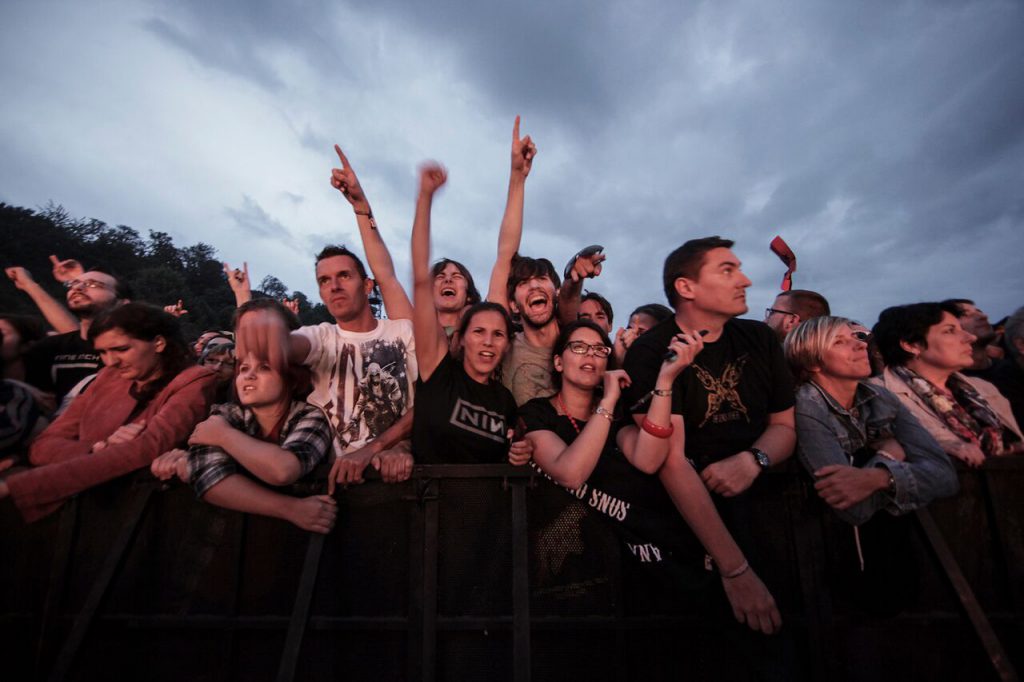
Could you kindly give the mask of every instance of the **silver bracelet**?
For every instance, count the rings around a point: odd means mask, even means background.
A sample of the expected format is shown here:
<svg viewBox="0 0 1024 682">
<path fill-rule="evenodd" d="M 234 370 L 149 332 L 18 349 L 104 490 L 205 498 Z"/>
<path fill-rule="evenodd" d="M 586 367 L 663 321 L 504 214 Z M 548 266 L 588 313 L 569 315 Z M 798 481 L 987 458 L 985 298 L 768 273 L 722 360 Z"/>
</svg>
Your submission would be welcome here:
<svg viewBox="0 0 1024 682">
<path fill-rule="evenodd" d="M 721 578 L 726 579 L 733 579 L 739 577 L 748 571 L 750 568 L 749 562 L 745 559 L 739 568 L 730 573 L 726 574 L 721 574 Z"/>
</svg>

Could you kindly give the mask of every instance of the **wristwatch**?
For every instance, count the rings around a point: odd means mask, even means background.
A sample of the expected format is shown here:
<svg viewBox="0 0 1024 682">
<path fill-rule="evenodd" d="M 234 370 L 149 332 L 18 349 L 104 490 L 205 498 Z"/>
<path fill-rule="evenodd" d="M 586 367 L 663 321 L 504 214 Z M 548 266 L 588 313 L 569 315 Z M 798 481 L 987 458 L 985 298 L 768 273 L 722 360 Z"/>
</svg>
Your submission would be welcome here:
<svg viewBox="0 0 1024 682">
<path fill-rule="evenodd" d="M 771 466 L 771 461 L 767 454 L 761 449 L 754 447 L 747 448 L 753 455 L 758 465 L 762 471 L 768 470 Z"/>
</svg>

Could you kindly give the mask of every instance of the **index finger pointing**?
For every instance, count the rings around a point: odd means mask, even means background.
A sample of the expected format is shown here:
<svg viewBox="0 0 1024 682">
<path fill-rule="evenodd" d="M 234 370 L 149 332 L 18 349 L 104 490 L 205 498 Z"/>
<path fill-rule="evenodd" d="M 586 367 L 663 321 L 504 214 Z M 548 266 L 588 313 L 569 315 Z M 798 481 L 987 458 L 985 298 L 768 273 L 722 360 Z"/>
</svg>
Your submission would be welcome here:
<svg viewBox="0 0 1024 682">
<path fill-rule="evenodd" d="M 334 148 L 342 164 L 343 168 L 347 169 L 351 167 L 345 155 L 339 146 L 335 143 Z"/>
<path fill-rule="evenodd" d="M 520 125 L 520 117 L 521 116 L 517 115 L 514 122 L 513 133 L 513 141 L 517 143 L 520 139 L 519 135 Z"/>
<path fill-rule="evenodd" d="M 60 262 L 56 255 L 50 254 L 49 259 L 54 266 L 59 265 Z"/>
</svg>

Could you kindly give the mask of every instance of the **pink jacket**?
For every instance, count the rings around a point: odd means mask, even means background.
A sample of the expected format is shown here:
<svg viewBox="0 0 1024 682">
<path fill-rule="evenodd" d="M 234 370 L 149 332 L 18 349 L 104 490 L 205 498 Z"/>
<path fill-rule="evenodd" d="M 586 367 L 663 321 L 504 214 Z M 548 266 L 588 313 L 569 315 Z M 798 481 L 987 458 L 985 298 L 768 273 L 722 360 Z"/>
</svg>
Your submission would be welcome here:
<svg viewBox="0 0 1024 682">
<path fill-rule="evenodd" d="M 86 489 L 148 466 L 154 458 L 185 441 L 196 424 L 208 415 L 217 377 L 208 369 L 194 365 L 183 371 L 158 393 L 134 419 L 128 420 L 138 403 L 129 393 L 131 382 L 121 378 L 114 369 L 102 369 L 89 389 L 75 400 L 63 415 L 35 439 L 30 448 L 29 458 L 35 468 L 7 477 L 11 497 L 27 522 L 35 521 L 57 510 L 67 498 Z M 131 441 L 106 447 L 94 454 L 90 452 L 93 443 L 108 438 L 120 425 L 145 420 L 145 428 Z"/>
</svg>

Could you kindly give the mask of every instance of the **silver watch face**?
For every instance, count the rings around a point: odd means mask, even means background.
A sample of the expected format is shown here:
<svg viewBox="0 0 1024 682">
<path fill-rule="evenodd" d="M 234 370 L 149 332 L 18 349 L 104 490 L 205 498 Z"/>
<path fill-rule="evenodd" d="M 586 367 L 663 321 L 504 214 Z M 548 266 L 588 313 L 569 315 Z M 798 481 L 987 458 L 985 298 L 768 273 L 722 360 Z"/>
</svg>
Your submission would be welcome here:
<svg viewBox="0 0 1024 682">
<path fill-rule="evenodd" d="M 756 448 L 751 450 L 758 464 L 762 469 L 767 469 L 771 467 L 771 463 L 767 455 L 761 450 Z"/>
</svg>

